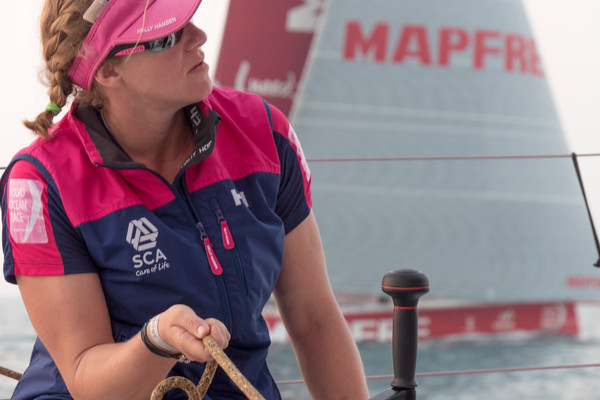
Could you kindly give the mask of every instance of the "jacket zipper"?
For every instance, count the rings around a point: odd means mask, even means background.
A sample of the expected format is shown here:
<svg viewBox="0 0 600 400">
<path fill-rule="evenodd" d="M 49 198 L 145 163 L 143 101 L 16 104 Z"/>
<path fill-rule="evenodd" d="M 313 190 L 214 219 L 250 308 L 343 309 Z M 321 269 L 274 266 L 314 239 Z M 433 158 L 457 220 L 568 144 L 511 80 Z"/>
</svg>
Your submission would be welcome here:
<svg viewBox="0 0 600 400">
<path fill-rule="evenodd" d="M 211 201 L 211 205 L 221 227 L 221 230 L 223 245 L 226 249 L 232 251 L 232 257 L 240 280 L 240 284 L 244 295 L 248 295 L 248 288 L 244 270 L 242 264 L 240 255 L 236 246 L 228 223 L 217 199 L 213 198 Z"/>
<path fill-rule="evenodd" d="M 206 254 L 207 260 L 211 268 L 212 273 L 217 276 L 223 274 L 223 269 L 214 251 L 212 244 L 208 235 L 202 223 L 197 221 L 196 227 L 200 232 L 202 242 L 203 242 Z"/>
<path fill-rule="evenodd" d="M 230 332 L 234 331 L 232 309 L 229 301 L 228 292 L 223 279 L 222 275 L 224 271 L 217 257 L 207 232 L 202 223 L 199 215 L 193 205 L 192 199 L 185 182 L 185 173 L 181 178 L 180 176 L 182 190 L 185 195 L 186 202 L 195 220 L 196 228 L 199 232 L 205 251 L 205 255 L 211 270 L 216 279 L 220 294 L 221 302 L 224 308 L 224 323 Z"/>
<path fill-rule="evenodd" d="M 219 224 L 220 222 L 223 244 L 226 250 L 230 250 L 235 248 L 235 244 L 230 230 L 227 222 L 221 209 L 217 208 L 215 211 Z"/>
</svg>

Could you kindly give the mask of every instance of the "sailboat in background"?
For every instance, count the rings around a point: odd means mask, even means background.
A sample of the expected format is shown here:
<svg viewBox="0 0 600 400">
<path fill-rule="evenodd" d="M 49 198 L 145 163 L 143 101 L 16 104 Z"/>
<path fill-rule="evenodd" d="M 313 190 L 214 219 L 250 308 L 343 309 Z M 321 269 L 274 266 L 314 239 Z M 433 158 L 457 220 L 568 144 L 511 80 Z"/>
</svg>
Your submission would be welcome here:
<svg viewBox="0 0 600 400">
<path fill-rule="evenodd" d="M 600 278 L 591 266 L 596 256 L 583 200 L 527 16 L 520 0 L 459 0 L 449 3 L 442 0 L 381 0 L 371 3 L 355 0 L 230 0 L 215 78 L 218 85 L 258 93 L 287 114 L 299 136 L 312 171 L 314 207 L 320 226 L 332 283 L 357 341 L 387 341 L 391 336 L 390 309 L 371 290 L 386 271 L 409 266 L 427 272 L 433 289 L 420 308 L 420 338 L 438 338 L 517 333 L 534 334 L 585 335 L 585 319 L 597 312 Z M 275 309 L 264 311 L 274 342 L 287 340 Z"/>
</svg>

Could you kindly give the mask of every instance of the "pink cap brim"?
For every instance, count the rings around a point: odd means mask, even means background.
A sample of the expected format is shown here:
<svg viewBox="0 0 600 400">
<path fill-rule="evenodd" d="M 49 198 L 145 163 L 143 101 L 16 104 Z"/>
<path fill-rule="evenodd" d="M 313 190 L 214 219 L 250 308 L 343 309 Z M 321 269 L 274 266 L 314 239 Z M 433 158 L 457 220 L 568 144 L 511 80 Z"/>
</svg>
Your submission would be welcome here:
<svg viewBox="0 0 600 400">
<path fill-rule="evenodd" d="M 110 0 L 91 28 L 85 40 L 81 53 L 74 61 L 69 73 L 69 77 L 73 83 L 86 90 L 91 90 L 95 73 L 101 64 L 116 45 L 150 41 L 164 37 L 183 28 L 193 17 L 202 0 Z"/>
</svg>

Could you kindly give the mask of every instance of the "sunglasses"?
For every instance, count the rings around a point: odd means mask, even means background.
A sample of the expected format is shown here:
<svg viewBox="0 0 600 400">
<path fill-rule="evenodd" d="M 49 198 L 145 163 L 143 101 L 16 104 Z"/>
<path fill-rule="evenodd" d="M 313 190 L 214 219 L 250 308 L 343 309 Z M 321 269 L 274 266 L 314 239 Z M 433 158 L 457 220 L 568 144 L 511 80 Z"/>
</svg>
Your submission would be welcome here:
<svg viewBox="0 0 600 400">
<path fill-rule="evenodd" d="M 180 40 L 183 34 L 183 27 L 182 29 L 163 38 L 156 39 L 151 41 L 134 44 L 126 44 L 115 46 L 107 57 L 127 55 L 148 50 L 152 52 L 160 52 L 174 47 Z"/>
</svg>

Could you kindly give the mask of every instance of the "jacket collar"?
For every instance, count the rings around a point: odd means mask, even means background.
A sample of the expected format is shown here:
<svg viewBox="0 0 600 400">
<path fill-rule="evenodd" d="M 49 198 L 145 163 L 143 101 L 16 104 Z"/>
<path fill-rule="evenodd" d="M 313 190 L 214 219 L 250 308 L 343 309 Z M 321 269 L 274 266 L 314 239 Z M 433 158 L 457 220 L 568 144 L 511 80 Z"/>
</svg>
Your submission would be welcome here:
<svg viewBox="0 0 600 400">
<path fill-rule="evenodd" d="M 88 105 L 74 105 L 71 111 L 76 119 L 75 123 L 80 122 L 79 130 L 90 158 L 94 164 L 108 167 L 128 169 L 137 168 L 145 168 L 145 166 L 132 160 L 110 133 L 103 121 L 99 111 Z M 188 159 L 184 162 L 181 168 L 182 173 L 186 168 L 207 158 L 212 152 L 216 143 L 217 126 L 222 119 L 218 114 L 203 103 L 198 103 L 186 107 L 185 111 L 191 125 L 194 137 L 195 149 Z"/>
</svg>

